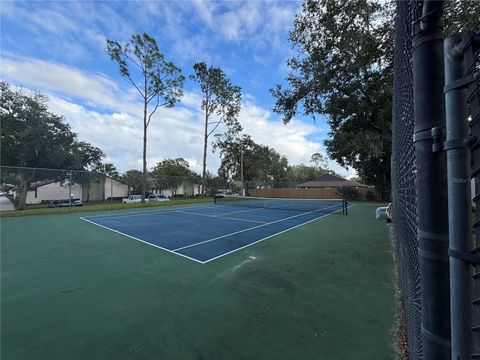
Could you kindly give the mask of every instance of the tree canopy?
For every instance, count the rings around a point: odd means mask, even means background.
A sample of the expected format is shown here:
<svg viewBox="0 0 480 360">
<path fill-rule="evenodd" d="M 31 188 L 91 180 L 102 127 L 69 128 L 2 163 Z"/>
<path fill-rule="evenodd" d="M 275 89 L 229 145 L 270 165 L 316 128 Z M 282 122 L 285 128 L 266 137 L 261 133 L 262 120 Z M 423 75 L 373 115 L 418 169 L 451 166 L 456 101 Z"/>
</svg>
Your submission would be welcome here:
<svg viewBox="0 0 480 360">
<path fill-rule="evenodd" d="M 151 172 L 151 176 L 158 188 L 162 190 L 167 189 L 171 190 L 172 194 L 176 194 L 177 189 L 184 184 L 185 181 L 192 182 L 193 178 L 199 177 L 190 168 L 189 162 L 182 158 L 178 158 L 174 159 L 166 159 L 156 164 Z"/>
<path fill-rule="evenodd" d="M 1 140 L 1 166 L 79 170 L 84 170 L 99 163 L 104 156 L 103 152 L 98 148 L 78 139 L 62 116 L 55 115 L 48 110 L 46 97 L 38 93 L 27 93 L 23 90 L 13 90 L 7 82 L 0 82 L 0 120 L 2 125 Z M 66 173 L 59 171 L 44 171 L 33 169 L 21 169 L 14 171 L 2 171 L 2 177 L 6 177 L 20 187 L 21 194 L 17 205 L 20 210 L 24 208 L 28 188 L 33 181 L 64 179 Z"/>
<path fill-rule="evenodd" d="M 330 129 L 329 136 L 325 143 L 329 157 L 343 166 L 354 168 L 365 183 L 374 185 L 380 190 L 386 192 L 390 186 L 391 124 L 393 73 L 394 19 L 394 3 L 364 0 L 306 0 L 295 18 L 290 40 L 296 53 L 288 62 L 291 71 L 287 78 L 287 88 L 279 85 L 270 90 L 276 99 L 274 111 L 282 115 L 286 124 L 298 113 L 315 118 L 319 114 L 326 116 Z M 475 25 L 480 17 L 480 3 L 476 1 L 464 1 L 452 0 L 446 2 L 444 14 L 445 33 L 449 34 Z"/>
<path fill-rule="evenodd" d="M 132 187 L 132 190 L 134 194 L 138 194 L 142 189 L 142 181 L 143 173 L 138 170 L 132 169 L 127 171 L 122 175 L 120 179 Z"/>
<path fill-rule="evenodd" d="M 325 174 L 334 174 L 334 172 L 328 168 L 327 158 L 319 153 L 312 154 L 311 158 L 312 166 L 302 164 L 296 165 L 290 165 L 287 158 L 279 153 L 274 149 L 267 146 L 255 143 L 250 135 L 228 132 L 217 136 L 214 145 L 214 151 L 218 151 L 220 156 L 221 162 L 218 172 L 219 176 L 226 181 L 241 180 L 241 161 L 243 160 L 244 181 L 261 181 L 283 183 L 297 183 L 315 179 Z"/>
<path fill-rule="evenodd" d="M 292 71 L 286 79 L 290 87 L 286 89 L 279 85 L 271 90 L 276 99 L 275 111 L 283 115 L 284 122 L 288 123 L 299 111 L 301 105 L 303 114 L 313 117 L 318 114 L 326 115 L 330 126 L 329 139 L 325 141 L 328 155 L 342 166 L 353 167 L 362 178 L 384 190 L 388 190 L 390 167 L 392 74 L 393 48 L 393 13 L 390 5 L 364 0 L 339 1 L 335 0 L 308 0 L 302 5 L 302 10 L 296 17 L 290 39 L 298 53 L 287 62 Z"/>
<path fill-rule="evenodd" d="M 114 164 L 112 163 L 101 163 L 96 165 L 93 169 L 93 170 L 111 177 L 115 179 L 120 179 L 120 176 Z"/>
<path fill-rule="evenodd" d="M 155 165 L 152 171 L 152 175 L 155 176 L 197 176 L 190 168 L 189 162 L 182 158 L 177 158 L 175 159 L 166 159 L 160 162 Z"/>
<path fill-rule="evenodd" d="M 229 180 L 241 180 L 241 163 L 243 159 L 243 173 L 245 181 L 268 181 L 281 182 L 288 181 L 289 170 L 289 166 L 287 158 L 281 155 L 275 150 L 267 146 L 258 144 L 254 142 L 251 136 L 244 134 L 240 136 L 231 132 L 217 136 L 214 145 L 214 150 L 219 151 L 221 162 L 218 172 L 220 177 Z"/>
<path fill-rule="evenodd" d="M 289 180 L 295 183 L 303 182 L 316 179 L 323 175 L 328 174 L 334 174 L 333 171 L 325 168 L 314 166 L 310 166 L 303 164 L 295 165 L 289 167 L 288 176 Z"/>
</svg>

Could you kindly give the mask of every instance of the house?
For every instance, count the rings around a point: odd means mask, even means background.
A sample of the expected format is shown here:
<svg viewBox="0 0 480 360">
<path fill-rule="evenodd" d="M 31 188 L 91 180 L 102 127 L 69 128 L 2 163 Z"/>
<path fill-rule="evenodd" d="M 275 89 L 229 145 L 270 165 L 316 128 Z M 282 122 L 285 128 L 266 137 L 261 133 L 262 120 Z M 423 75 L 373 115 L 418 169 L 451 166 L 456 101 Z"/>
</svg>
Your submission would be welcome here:
<svg viewBox="0 0 480 360">
<path fill-rule="evenodd" d="M 123 198 L 128 196 L 130 192 L 130 186 L 126 183 L 122 181 L 113 178 L 109 176 L 104 176 L 104 190 L 105 188 L 104 195 L 104 200 L 112 198 L 114 199 L 119 198 Z"/>
<path fill-rule="evenodd" d="M 168 197 L 181 196 L 186 196 L 190 197 L 200 195 L 202 186 L 198 183 L 197 179 L 194 179 L 186 177 L 180 177 L 166 176 L 160 185 L 156 179 L 150 179 L 148 182 L 148 193 L 156 195 L 164 195 Z"/>
<path fill-rule="evenodd" d="M 129 192 L 129 185 L 121 181 L 99 173 L 83 173 L 88 174 L 88 178 L 83 176 L 69 184 L 69 180 L 44 180 L 31 183 L 27 193 L 26 204 L 36 204 L 48 202 L 52 200 L 73 199 L 79 199 L 84 202 L 93 201 L 103 201 L 112 198 L 120 198 L 128 196 Z M 20 197 L 20 189 L 15 190 L 14 197 Z"/>
<path fill-rule="evenodd" d="M 78 199 L 82 199 L 82 186 L 79 184 L 71 184 L 71 192 L 67 182 L 64 182 L 52 180 L 45 180 L 31 183 L 28 190 L 26 200 L 26 204 L 37 204 L 54 200 L 69 199 L 71 193 L 71 198 Z M 20 190 L 16 189 L 14 196 L 15 198 L 20 197 Z"/>
</svg>

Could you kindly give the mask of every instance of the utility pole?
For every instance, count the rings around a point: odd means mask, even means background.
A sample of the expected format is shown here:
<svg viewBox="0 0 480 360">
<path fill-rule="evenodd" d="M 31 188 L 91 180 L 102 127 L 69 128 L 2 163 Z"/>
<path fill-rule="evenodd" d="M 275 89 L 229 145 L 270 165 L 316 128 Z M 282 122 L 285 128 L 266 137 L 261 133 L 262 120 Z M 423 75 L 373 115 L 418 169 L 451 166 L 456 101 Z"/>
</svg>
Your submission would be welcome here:
<svg viewBox="0 0 480 360">
<path fill-rule="evenodd" d="M 71 212 L 72 198 L 71 185 L 72 187 L 72 171 L 69 171 L 69 213 Z"/>
<path fill-rule="evenodd" d="M 244 179 L 244 170 L 243 172 L 244 164 L 244 157 L 243 144 L 242 144 L 240 160 L 241 164 L 241 195 L 244 196 L 245 196 Z"/>
</svg>

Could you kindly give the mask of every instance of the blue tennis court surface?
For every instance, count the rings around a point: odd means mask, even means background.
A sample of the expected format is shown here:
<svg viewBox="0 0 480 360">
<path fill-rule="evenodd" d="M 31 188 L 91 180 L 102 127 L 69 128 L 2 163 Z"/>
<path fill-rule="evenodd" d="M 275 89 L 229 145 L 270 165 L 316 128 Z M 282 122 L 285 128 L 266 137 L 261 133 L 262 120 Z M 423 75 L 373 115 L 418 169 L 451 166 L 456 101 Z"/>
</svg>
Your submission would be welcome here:
<svg viewBox="0 0 480 360">
<path fill-rule="evenodd" d="M 200 263 L 205 263 L 213 260 L 278 234 L 331 214 L 341 211 L 342 204 L 336 203 L 317 204 L 315 211 L 302 211 L 289 209 L 253 208 L 235 205 L 214 205 L 180 208 L 151 212 L 90 217 L 81 218 L 84 220 L 107 229 Z"/>
</svg>

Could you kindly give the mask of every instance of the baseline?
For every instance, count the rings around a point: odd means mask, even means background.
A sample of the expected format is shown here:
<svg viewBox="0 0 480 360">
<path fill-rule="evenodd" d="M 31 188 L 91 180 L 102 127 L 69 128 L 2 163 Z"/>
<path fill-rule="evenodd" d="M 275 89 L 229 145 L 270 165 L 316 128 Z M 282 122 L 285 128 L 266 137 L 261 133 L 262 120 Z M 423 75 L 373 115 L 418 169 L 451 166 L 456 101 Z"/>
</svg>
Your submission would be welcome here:
<svg viewBox="0 0 480 360">
<path fill-rule="evenodd" d="M 201 206 L 196 206 L 182 207 L 182 205 L 178 205 L 178 207 L 162 210 L 147 211 L 124 214 L 110 215 L 88 216 L 84 218 L 91 219 L 108 219 L 128 217 L 138 216 L 142 216 L 150 214 L 168 213 L 177 212 L 180 210 L 203 209 L 213 208 L 216 205 L 212 204 L 211 205 Z"/>
<path fill-rule="evenodd" d="M 94 222 L 82 217 L 80 217 L 80 219 L 105 229 L 119 234 L 130 238 L 143 243 L 160 249 L 168 252 L 194 261 L 202 264 L 205 263 L 201 261 L 192 257 L 179 253 L 177 253 L 174 251 L 143 240 L 128 234 L 122 232 Z"/>
</svg>

